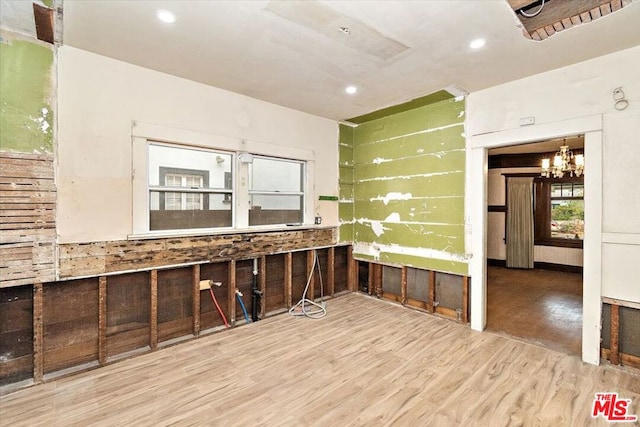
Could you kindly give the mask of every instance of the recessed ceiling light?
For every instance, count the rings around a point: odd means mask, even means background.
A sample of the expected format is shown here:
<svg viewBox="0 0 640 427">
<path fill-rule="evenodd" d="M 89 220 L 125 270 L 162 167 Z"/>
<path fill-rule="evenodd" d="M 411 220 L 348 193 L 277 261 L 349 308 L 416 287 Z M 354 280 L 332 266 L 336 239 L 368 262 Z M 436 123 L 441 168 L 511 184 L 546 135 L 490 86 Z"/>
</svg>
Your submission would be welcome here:
<svg viewBox="0 0 640 427">
<path fill-rule="evenodd" d="M 171 12 L 166 10 L 158 10 L 156 14 L 158 18 L 162 21 L 166 23 L 173 23 L 177 20 L 176 19 L 175 15 Z"/>
<path fill-rule="evenodd" d="M 482 38 L 479 38 L 472 41 L 471 41 L 469 45 L 471 49 L 479 49 L 483 47 L 485 45 L 486 41 L 486 40 Z"/>
<path fill-rule="evenodd" d="M 345 91 L 346 93 L 351 95 L 356 93 L 357 92 L 357 88 L 355 86 L 351 85 L 345 88 Z"/>
</svg>

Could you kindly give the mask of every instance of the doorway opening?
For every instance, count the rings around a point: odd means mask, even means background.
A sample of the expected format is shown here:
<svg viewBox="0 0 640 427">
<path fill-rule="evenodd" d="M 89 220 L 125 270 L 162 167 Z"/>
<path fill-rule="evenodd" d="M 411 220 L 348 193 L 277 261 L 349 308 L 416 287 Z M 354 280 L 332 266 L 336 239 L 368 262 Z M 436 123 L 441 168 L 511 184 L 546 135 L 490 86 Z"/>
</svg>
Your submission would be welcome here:
<svg viewBox="0 0 640 427">
<path fill-rule="evenodd" d="M 487 261 L 487 326 L 488 330 L 531 342 L 566 353 L 580 356 L 582 348 L 583 298 L 584 179 L 582 174 L 566 173 L 561 176 L 541 176 L 542 158 L 552 159 L 561 146 L 568 146 L 574 156 L 584 155 L 584 134 L 531 143 L 488 149 L 486 257 Z M 513 182 L 517 180 L 526 187 L 531 201 L 524 207 L 518 207 L 513 198 L 509 203 L 510 189 L 515 194 Z M 524 231 L 507 225 L 511 214 L 512 221 L 522 221 L 521 212 L 526 212 Z M 516 261 L 513 247 L 524 243 L 525 261 Z M 523 243 L 520 233 L 528 234 L 530 228 L 531 236 Z"/>
</svg>

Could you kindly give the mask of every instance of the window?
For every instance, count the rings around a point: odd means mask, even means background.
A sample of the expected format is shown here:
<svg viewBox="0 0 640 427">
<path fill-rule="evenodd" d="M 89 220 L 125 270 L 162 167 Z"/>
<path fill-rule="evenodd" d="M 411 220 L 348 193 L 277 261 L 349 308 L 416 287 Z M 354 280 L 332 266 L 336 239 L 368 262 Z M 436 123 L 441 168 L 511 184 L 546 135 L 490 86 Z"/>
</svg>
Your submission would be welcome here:
<svg viewBox="0 0 640 427">
<path fill-rule="evenodd" d="M 149 229 L 153 230 L 171 230 L 228 227 L 233 226 L 233 214 L 231 201 L 233 196 L 232 184 L 231 180 L 233 155 L 225 152 L 165 145 L 153 143 L 148 146 Z"/>
<path fill-rule="evenodd" d="M 250 201 L 249 226 L 276 224 L 301 224 L 304 220 L 304 163 L 300 161 L 255 156 L 249 167 L 249 193 Z"/>
<path fill-rule="evenodd" d="M 202 210 L 204 205 L 203 202 L 204 198 L 202 193 L 187 193 L 165 192 L 165 199 L 164 210 Z M 184 175 L 172 173 L 164 173 L 165 186 L 170 187 L 199 188 L 203 188 L 203 177 L 195 175 Z M 162 166 L 161 168 L 161 176 L 162 175 Z"/>
<path fill-rule="evenodd" d="M 540 179 L 536 181 L 535 204 L 535 234 L 536 244 L 554 246 L 581 247 L 584 236 L 584 187 L 583 178 L 573 178 L 554 180 Z"/>
</svg>

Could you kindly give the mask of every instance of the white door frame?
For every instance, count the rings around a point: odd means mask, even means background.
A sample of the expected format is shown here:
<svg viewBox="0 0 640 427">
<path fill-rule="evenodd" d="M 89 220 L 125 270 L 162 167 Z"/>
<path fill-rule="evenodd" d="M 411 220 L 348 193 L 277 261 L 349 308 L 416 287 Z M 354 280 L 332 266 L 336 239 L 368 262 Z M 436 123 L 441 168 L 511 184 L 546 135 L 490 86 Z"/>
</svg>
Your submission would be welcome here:
<svg viewBox="0 0 640 427">
<path fill-rule="evenodd" d="M 486 282 L 487 206 L 487 149 L 497 147 L 526 143 L 579 134 L 585 134 L 585 173 L 584 177 L 585 223 L 583 259 L 583 314 L 582 337 L 582 361 L 593 364 L 600 364 L 602 248 L 602 115 L 594 115 L 564 121 L 540 124 L 477 135 L 468 136 L 466 153 L 467 163 L 466 196 L 465 200 L 468 222 L 467 236 L 468 250 L 472 255 L 469 265 L 469 273 L 472 278 L 470 294 L 471 298 L 471 328 L 478 331 L 484 330 L 486 326 L 486 309 L 487 305 Z"/>
</svg>

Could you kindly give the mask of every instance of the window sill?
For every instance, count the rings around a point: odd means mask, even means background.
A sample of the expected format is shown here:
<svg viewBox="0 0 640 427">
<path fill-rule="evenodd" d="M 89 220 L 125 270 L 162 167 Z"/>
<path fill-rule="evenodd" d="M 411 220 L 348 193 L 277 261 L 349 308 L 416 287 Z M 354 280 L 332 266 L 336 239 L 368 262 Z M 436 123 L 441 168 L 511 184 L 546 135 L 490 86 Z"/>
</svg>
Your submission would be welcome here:
<svg viewBox="0 0 640 427">
<path fill-rule="evenodd" d="M 302 224 L 298 225 L 293 225 L 255 226 L 250 228 L 238 229 L 229 228 L 207 229 L 172 230 L 162 231 L 157 231 L 127 235 L 127 240 L 146 240 L 164 238 L 196 237 L 241 234 L 271 232 L 281 232 L 295 230 L 318 229 L 326 229 L 335 228 L 334 226 L 307 224 Z"/>
<path fill-rule="evenodd" d="M 583 249 L 583 240 L 575 239 L 546 239 L 544 240 L 535 240 L 533 245 L 540 246 L 565 247 L 566 248 L 574 248 Z"/>
</svg>

